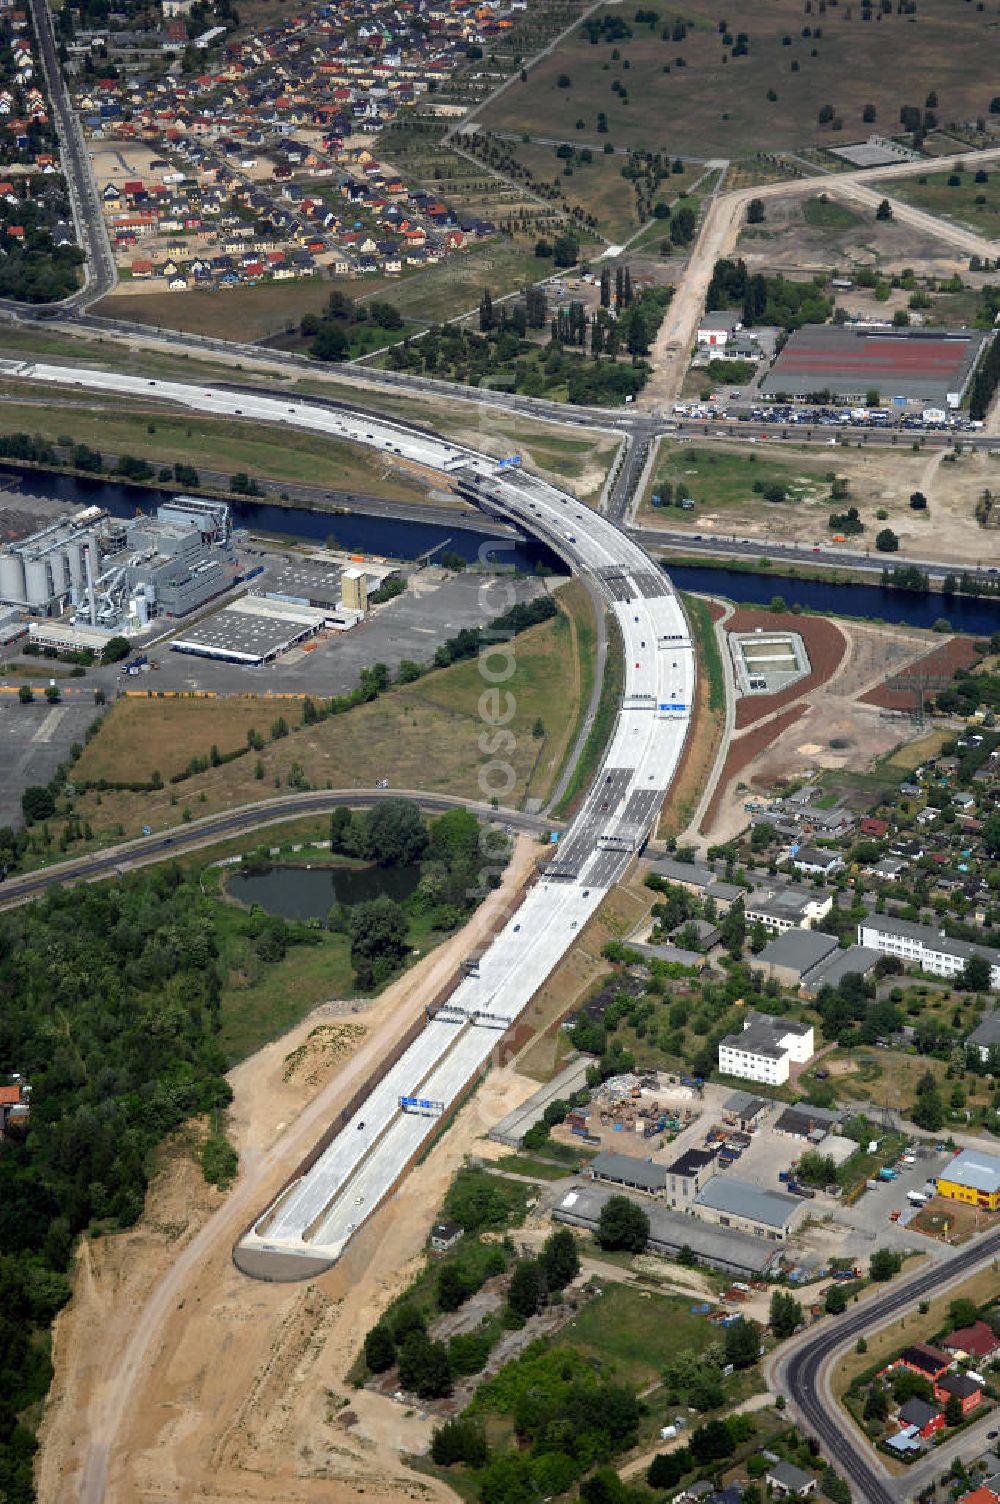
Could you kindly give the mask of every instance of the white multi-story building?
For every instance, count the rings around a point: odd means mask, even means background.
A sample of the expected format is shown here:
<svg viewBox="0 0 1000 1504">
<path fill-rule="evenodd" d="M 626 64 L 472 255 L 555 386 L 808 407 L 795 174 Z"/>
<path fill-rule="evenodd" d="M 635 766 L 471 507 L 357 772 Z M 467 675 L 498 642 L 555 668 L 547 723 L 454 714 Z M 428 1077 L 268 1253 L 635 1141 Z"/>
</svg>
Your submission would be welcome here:
<svg viewBox="0 0 1000 1504">
<path fill-rule="evenodd" d="M 743 1032 L 725 1037 L 719 1044 L 719 1070 L 725 1074 L 769 1084 L 782 1084 L 788 1080 L 792 1063 L 806 1064 L 814 1052 L 814 1033 L 812 1024 L 751 1012 L 746 1016 Z"/>
<path fill-rule="evenodd" d="M 963 940 L 953 939 L 933 927 L 879 914 L 871 914 L 858 924 L 859 943 L 885 954 L 896 956 L 905 964 L 914 965 L 933 975 L 952 978 L 962 973 L 968 960 L 975 954 L 990 962 L 990 989 L 1000 990 L 1000 950 Z"/>
</svg>

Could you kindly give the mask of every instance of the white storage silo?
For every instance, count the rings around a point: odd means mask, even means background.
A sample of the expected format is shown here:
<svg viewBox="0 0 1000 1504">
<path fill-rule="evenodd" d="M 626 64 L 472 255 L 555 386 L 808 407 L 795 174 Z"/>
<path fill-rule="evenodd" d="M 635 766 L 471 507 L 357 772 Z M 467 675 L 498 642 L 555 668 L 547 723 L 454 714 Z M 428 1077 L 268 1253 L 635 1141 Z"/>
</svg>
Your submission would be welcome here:
<svg viewBox="0 0 1000 1504">
<path fill-rule="evenodd" d="M 46 558 L 28 558 L 25 565 L 27 605 L 34 608 L 47 608 L 52 600 L 53 594 L 49 566 Z"/>
<path fill-rule="evenodd" d="M 0 600 L 14 604 L 26 604 L 24 567 L 20 554 L 3 552 L 0 556 Z"/>
</svg>

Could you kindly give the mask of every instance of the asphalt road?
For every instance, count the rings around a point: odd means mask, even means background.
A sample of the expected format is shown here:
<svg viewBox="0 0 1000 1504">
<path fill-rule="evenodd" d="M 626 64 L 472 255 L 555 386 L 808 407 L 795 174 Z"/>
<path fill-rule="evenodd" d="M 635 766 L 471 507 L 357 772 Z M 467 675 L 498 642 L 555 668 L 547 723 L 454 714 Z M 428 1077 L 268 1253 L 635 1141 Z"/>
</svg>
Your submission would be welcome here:
<svg viewBox="0 0 1000 1504">
<path fill-rule="evenodd" d="M 53 30 L 52 17 L 47 0 L 29 0 L 49 96 L 59 137 L 62 159 L 77 230 L 86 259 L 86 278 L 84 287 L 53 308 L 67 315 L 106 296 L 116 285 L 117 273 L 80 123 L 72 106 L 62 73 Z M 38 312 L 13 301 L 2 300 L 0 307 L 27 317 L 38 316 Z"/>
<path fill-rule="evenodd" d="M 529 834 L 540 834 L 561 826 L 563 822 L 457 797 L 406 789 L 342 789 L 308 793 L 263 801 L 119 845 L 106 851 L 84 856 L 23 876 L 11 878 L 0 886 L 0 907 L 12 907 L 42 894 L 50 887 L 79 880 L 94 880 L 169 857 L 180 856 L 221 840 L 301 816 L 331 812 L 336 806 L 346 804 L 356 808 L 368 808 L 386 799 L 403 797 L 415 800 L 426 810 L 442 812 L 455 808 L 466 808 L 481 817 Z"/>
<path fill-rule="evenodd" d="M 756 560 L 766 557 L 777 562 L 798 562 L 827 567 L 846 567 L 857 570 L 867 570 L 877 575 L 886 567 L 894 569 L 913 565 L 934 578 L 960 574 L 969 567 L 951 563 L 942 563 L 900 554 L 861 553 L 824 545 L 820 548 L 793 545 L 777 540 L 742 540 L 711 534 L 696 537 L 687 532 L 644 528 L 633 528 L 628 530 L 650 553 L 659 548 L 682 549 L 685 553 L 696 554 L 703 553 L 713 558 L 720 555 Z"/>
<path fill-rule="evenodd" d="M 833 1401 L 826 1374 L 834 1359 L 854 1344 L 858 1336 L 870 1334 L 900 1314 L 913 1310 L 920 1299 L 939 1294 L 942 1286 L 964 1278 L 1000 1255 L 1000 1228 L 957 1252 L 945 1262 L 935 1261 L 893 1284 L 878 1298 L 862 1302 L 851 1312 L 822 1325 L 773 1364 L 771 1381 L 782 1392 L 805 1425 L 820 1442 L 827 1457 L 846 1478 L 863 1504 L 896 1504 L 913 1497 L 914 1490 L 930 1480 L 912 1471 L 897 1477 L 888 1473 L 879 1465 L 875 1451 L 841 1406 Z"/>
</svg>

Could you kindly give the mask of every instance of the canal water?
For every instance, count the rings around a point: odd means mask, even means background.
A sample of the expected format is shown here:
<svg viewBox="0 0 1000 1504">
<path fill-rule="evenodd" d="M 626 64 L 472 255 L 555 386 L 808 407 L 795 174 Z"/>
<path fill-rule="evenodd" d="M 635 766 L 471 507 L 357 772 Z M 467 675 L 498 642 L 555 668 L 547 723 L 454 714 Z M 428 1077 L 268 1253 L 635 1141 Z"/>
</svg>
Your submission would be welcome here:
<svg viewBox="0 0 1000 1504">
<path fill-rule="evenodd" d="M 487 522 L 482 531 L 377 517 L 357 512 L 341 514 L 243 500 L 228 497 L 234 527 L 254 532 L 323 543 L 332 538 L 336 546 L 348 551 L 411 560 L 448 540 L 448 549 L 472 564 L 481 558 L 484 548 L 485 562 L 532 573 L 539 561 L 553 573 L 565 573 L 565 566 L 548 549 L 530 539 L 520 543 L 489 530 Z M 139 508 L 151 513 L 161 501 L 177 495 L 180 488 L 164 491 L 35 470 L 20 472 L 6 462 L 0 474 L 12 473 L 23 491 L 53 498 L 73 506 L 101 506 L 116 517 L 131 518 Z"/>
<path fill-rule="evenodd" d="M 416 865 L 386 868 L 306 867 L 271 865 L 244 872 L 237 872 L 226 880 L 226 890 L 231 897 L 249 906 L 257 904 L 268 913 L 290 920 L 325 919 L 334 903 L 339 902 L 349 906 L 385 895 L 400 903 L 414 892 L 420 880 L 422 868 Z"/>
<path fill-rule="evenodd" d="M 755 574 L 713 566 L 667 565 L 670 578 L 684 591 L 727 597 L 739 604 L 768 606 L 774 596 L 781 596 L 789 607 L 801 607 L 823 615 L 871 618 L 928 629 L 939 619 L 946 619 L 955 631 L 984 636 L 1000 629 L 1000 599 L 993 599 L 914 592 L 884 587 L 878 584 L 835 583 L 812 579 L 799 579 L 770 570 Z"/>
<path fill-rule="evenodd" d="M 946 618 L 954 630 L 980 636 L 1000 630 L 1000 598 L 950 597 L 885 588 L 877 584 L 835 583 L 813 579 L 800 579 L 771 570 L 755 574 L 713 566 L 667 565 L 671 579 L 681 590 L 728 597 L 738 604 L 767 605 L 778 594 L 786 603 L 825 615 L 881 619 L 890 623 L 929 628 L 939 619 Z M 400 521 L 355 513 L 340 515 L 234 499 L 230 501 L 235 526 L 280 537 L 322 542 L 332 536 L 339 547 L 358 552 L 410 560 L 448 540 L 448 547 L 469 562 L 476 561 L 484 544 L 487 557 L 502 565 L 532 573 L 538 563 L 555 573 L 565 573 L 565 565 L 543 545 L 532 540 L 517 545 L 484 529 L 481 533 L 429 523 Z M 4 470 L 13 470 L 26 492 L 41 493 L 75 506 L 100 505 L 119 517 L 133 516 L 138 507 L 151 511 L 161 498 L 177 494 L 40 471 L 20 472 L 5 464 Z"/>
</svg>

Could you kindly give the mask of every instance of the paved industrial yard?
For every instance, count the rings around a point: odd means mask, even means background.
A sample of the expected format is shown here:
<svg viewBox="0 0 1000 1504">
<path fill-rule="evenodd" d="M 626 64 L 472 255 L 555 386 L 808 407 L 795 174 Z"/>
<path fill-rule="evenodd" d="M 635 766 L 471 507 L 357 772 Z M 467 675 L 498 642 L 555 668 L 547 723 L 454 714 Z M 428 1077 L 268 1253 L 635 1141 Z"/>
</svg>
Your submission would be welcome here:
<svg viewBox="0 0 1000 1504">
<path fill-rule="evenodd" d="M 0 826 L 22 826 L 21 796 L 27 786 L 44 785 L 49 781 L 60 762 L 64 761 L 73 741 L 83 742 L 86 729 L 97 714 L 90 692 L 67 698 L 55 707 L 45 702 L 43 686 L 48 679 L 30 681 L 35 689 L 35 703 L 29 706 L 21 705 L 15 692 L 0 694 L 0 760 L 4 769 L 0 784 Z M 69 681 L 74 687 L 80 681 Z"/>
<path fill-rule="evenodd" d="M 358 684 L 361 669 L 383 661 L 393 674 L 404 658 L 427 663 L 438 646 L 465 628 L 483 626 L 514 602 L 528 602 L 544 591 L 543 581 L 529 578 L 505 581 L 486 591 L 488 577 L 464 573 L 457 575 L 433 567 L 410 576 L 405 594 L 375 610 L 368 619 L 347 633 L 325 633 L 307 653 L 298 648 L 261 667 L 248 667 L 170 651 L 169 641 L 160 642 L 152 652 L 160 664 L 158 673 L 120 681 L 129 689 L 206 690 L 220 694 L 253 693 L 293 693 L 326 697 L 347 692 Z M 185 626 L 178 622 L 176 636 L 185 636 Z"/>
</svg>

